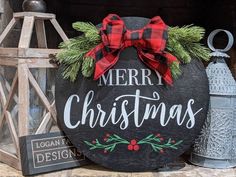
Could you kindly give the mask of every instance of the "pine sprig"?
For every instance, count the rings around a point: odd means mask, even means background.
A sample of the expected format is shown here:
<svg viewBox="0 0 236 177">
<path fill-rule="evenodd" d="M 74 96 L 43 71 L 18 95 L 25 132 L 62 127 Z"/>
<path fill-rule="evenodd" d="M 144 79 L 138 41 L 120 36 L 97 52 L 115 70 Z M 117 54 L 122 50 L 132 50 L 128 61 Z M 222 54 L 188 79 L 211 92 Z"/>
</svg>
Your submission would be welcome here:
<svg viewBox="0 0 236 177">
<path fill-rule="evenodd" d="M 72 24 L 72 27 L 76 30 L 80 32 L 83 32 L 86 38 L 90 41 L 100 41 L 100 37 L 99 32 L 96 26 L 91 23 L 87 22 L 76 22 Z"/>
<path fill-rule="evenodd" d="M 179 41 L 174 38 L 168 38 L 166 49 L 172 54 L 178 58 L 178 60 L 182 61 L 184 63 L 190 63 L 191 59 L 191 58 L 190 54 L 186 51 Z"/>
<path fill-rule="evenodd" d="M 74 63 L 75 64 L 64 66 L 64 70 L 62 74 L 65 79 L 68 79 L 72 81 L 73 82 L 76 80 L 81 66 L 82 60 L 79 60 Z"/>
<path fill-rule="evenodd" d="M 207 61 L 210 59 L 210 50 L 202 45 L 200 42 L 203 38 L 205 33 L 205 29 L 199 26 L 187 25 L 188 26 L 178 27 L 179 26 L 173 27 L 169 27 L 168 32 L 167 50 L 177 57 L 178 59 L 184 63 L 188 63 L 190 62 L 192 58 L 197 58 L 202 60 Z"/>
<path fill-rule="evenodd" d="M 57 54 L 57 56 L 56 56 L 60 63 L 66 64 L 67 65 L 71 65 L 78 61 L 78 60 L 82 60 L 84 56 L 87 52 L 88 51 L 83 51 L 71 49 L 67 49 L 67 50 L 64 49 L 63 51 Z"/>
<path fill-rule="evenodd" d="M 89 57 L 85 57 L 83 61 L 82 68 L 82 73 L 84 77 L 91 77 L 94 72 L 95 60 L 93 58 Z"/>
<path fill-rule="evenodd" d="M 107 138 L 109 139 L 105 139 L 105 142 L 110 144 L 101 144 L 98 139 L 97 139 L 91 143 L 87 141 L 83 141 L 89 146 L 90 146 L 90 150 L 99 149 L 103 149 L 105 153 L 106 152 L 112 152 L 115 148 L 117 145 L 122 144 L 128 144 L 130 143 L 126 140 L 122 138 L 115 134 L 112 135 Z"/>
<path fill-rule="evenodd" d="M 206 47 L 199 43 L 190 43 L 190 44 L 185 46 L 186 48 L 189 52 L 192 57 L 195 58 L 201 59 L 205 61 L 209 61 L 210 55 L 210 49 Z"/>
<path fill-rule="evenodd" d="M 168 67 L 170 67 L 171 73 L 173 78 L 176 79 L 181 75 L 181 70 L 180 69 L 179 62 L 174 62 Z"/>
<path fill-rule="evenodd" d="M 178 149 L 178 145 L 179 145 L 184 141 L 182 140 L 181 140 L 177 142 L 176 141 L 169 138 L 167 142 L 163 143 L 164 139 L 158 133 L 157 135 L 151 134 L 144 138 L 139 141 L 137 141 L 134 139 L 133 139 L 130 141 L 128 141 L 115 134 L 111 135 L 109 135 L 104 138 L 104 143 L 102 143 L 97 139 L 91 142 L 85 141 L 83 142 L 90 147 L 90 150 L 100 149 L 104 150 L 104 153 L 111 152 L 114 150 L 115 150 L 116 146 L 120 144 L 124 144 L 128 145 L 128 150 L 133 151 L 133 150 L 137 151 L 139 150 L 139 146 L 146 144 L 151 146 L 154 151 L 157 152 L 163 153 L 164 151 L 164 149 L 169 149 L 167 148 L 174 149 Z M 136 146 L 136 150 L 132 148 Z"/>
<path fill-rule="evenodd" d="M 91 41 L 86 37 L 84 36 L 86 35 L 81 35 L 81 36 L 74 38 L 71 39 L 67 41 L 60 43 L 59 48 L 64 49 L 72 49 L 87 50 L 87 51 L 94 47 L 101 42 L 99 41 Z"/>
<path fill-rule="evenodd" d="M 181 27 L 178 26 L 174 27 L 170 27 L 169 26 L 168 33 L 169 38 L 173 38 L 177 40 L 177 41 L 179 40 L 184 41 L 189 43 L 194 42 L 198 42 L 203 38 L 205 33 L 205 29 L 201 27 L 197 26 L 193 26 L 193 24 L 189 25 L 188 25 Z"/>
<path fill-rule="evenodd" d="M 85 54 L 101 42 L 101 37 L 99 36 L 98 29 L 94 25 L 90 23 L 80 22 L 75 22 L 77 23 L 73 23 L 73 28 L 77 30 L 78 31 L 85 33 L 84 34 L 80 36 L 61 43 L 58 47 L 62 49 L 62 51 L 56 55 L 57 58 L 60 63 L 64 65 L 63 78 L 68 79 L 73 82 L 75 81 L 80 69 L 82 69 L 82 75 L 85 77 L 89 77 L 93 74 L 94 70 L 94 65 L 95 63 L 93 59 L 85 57 Z"/>
<path fill-rule="evenodd" d="M 162 152 L 164 148 L 165 149 L 168 148 L 175 149 L 179 149 L 176 147 L 184 141 L 182 140 L 181 140 L 177 142 L 176 142 L 170 138 L 169 138 L 167 142 L 163 144 L 161 142 L 161 138 L 156 136 L 157 135 L 152 134 L 143 139 L 138 142 L 137 144 L 141 145 L 142 144 L 149 144 L 155 152 L 159 151 Z"/>
</svg>

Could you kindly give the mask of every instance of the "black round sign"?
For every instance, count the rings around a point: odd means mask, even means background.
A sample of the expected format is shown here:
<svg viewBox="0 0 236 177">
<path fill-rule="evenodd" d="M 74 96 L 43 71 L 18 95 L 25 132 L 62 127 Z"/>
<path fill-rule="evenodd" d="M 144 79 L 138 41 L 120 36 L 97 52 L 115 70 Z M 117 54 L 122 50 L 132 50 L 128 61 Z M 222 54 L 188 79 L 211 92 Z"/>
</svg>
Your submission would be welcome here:
<svg viewBox="0 0 236 177">
<path fill-rule="evenodd" d="M 208 81 L 203 64 L 198 59 L 193 59 L 191 63 L 186 65 L 181 66 L 182 74 L 175 82 L 173 86 L 166 86 L 163 81 L 160 75 L 146 67 L 139 59 L 135 48 L 130 47 L 123 51 L 116 65 L 98 80 L 83 78 L 80 74 L 74 83 L 67 80 L 63 80 L 61 74 L 61 68 L 59 69 L 56 82 L 56 104 L 58 116 L 58 122 L 62 129 L 74 145 L 86 156 L 93 161 L 104 166 L 115 170 L 126 171 L 143 171 L 157 168 L 173 160 L 182 154 L 189 148 L 200 131 L 203 123 L 206 117 L 209 99 L 208 88 Z M 146 18 L 123 18 L 126 24 L 128 29 L 138 29 L 144 26 L 148 21 Z"/>
</svg>

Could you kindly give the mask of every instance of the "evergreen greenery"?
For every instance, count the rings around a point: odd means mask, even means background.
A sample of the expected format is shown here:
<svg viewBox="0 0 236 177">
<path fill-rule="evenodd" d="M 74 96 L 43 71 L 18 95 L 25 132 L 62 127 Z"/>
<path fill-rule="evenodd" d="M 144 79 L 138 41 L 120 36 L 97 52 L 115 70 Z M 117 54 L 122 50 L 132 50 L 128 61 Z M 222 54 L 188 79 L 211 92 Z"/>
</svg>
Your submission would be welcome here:
<svg viewBox="0 0 236 177">
<path fill-rule="evenodd" d="M 84 33 L 80 37 L 73 38 L 68 41 L 62 43 L 58 46 L 63 50 L 56 56 L 60 64 L 61 63 L 64 66 L 63 77 L 72 81 L 75 81 L 80 70 L 81 70 L 84 77 L 91 77 L 94 71 L 95 61 L 89 57 L 85 57 L 86 53 L 96 46 L 101 42 L 101 37 L 99 34 L 99 30 L 91 23 L 81 22 L 77 22 L 72 25 L 74 29 L 78 31 Z M 168 39 L 166 47 L 166 50 L 178 58 L 179 61 L 183 63 L 189 63 L 192 58 L 196 58 L 207 61 L 210 57 L 210 50 L 199 43 L 203 37 L 205 32 L 204 28 L 196 26 L 190 25 L 180 27 L 169 27 L 168 32 Z M 179 62 L 174 62 L 168 67 L 170 67 L 173 78 L 177 78 L 181 73 Z"/>
<path fill-rule="evenodd" d="M 204 36 L 205 32 L 204 28 L 196 26 L 190 25 L 186 25 L 188 26 L 178 27 L 179 26 L 173 27 L 169 27 L 168 32 L 167 50 L 175 56 L 181 61 L 184 63 L 188 63 L 190 62 L 192 58 L 197 58 L 203 60 L 208 61 L 210 57 L 210 50 L 199 43 Z"/>
<path fill-rule="evenodd" d="M 101 38 L 100 37 L 99 32 L 96 27 L 92 24 L 91 23 L 79 22 L 75 22 L 77 23 L 73 23 L 73 28 L 80 32 L 83 32 L 84 34 L 78 37 L 70 39 L 69 41 L 63 42 L 58 46 L 63 50 L 61 52 L 56 55 L 58 56 L 56 56 L 60 63 L 64 65 L 63 77 L 66 79 L 70 79 L 72 82 L 76 80 L 78 74 L 80 69 L 82 68 L 82 72 L 83 76 L 88 77 L 89 77 L 93 74 L 94 68 L 94 60 L 90 58 L 85 58 L 85 54 L 101 42 Z"/>
</svg>

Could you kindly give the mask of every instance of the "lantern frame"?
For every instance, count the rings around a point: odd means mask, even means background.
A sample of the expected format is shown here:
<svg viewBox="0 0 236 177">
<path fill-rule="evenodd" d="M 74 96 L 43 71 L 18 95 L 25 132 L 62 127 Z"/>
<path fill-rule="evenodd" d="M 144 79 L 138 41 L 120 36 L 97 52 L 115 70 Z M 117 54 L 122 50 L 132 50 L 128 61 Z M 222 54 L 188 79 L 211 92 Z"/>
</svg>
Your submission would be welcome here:
<svg viewBox="0 0 236 177">
<path fill-rule="evenodd" d="M 16 150 L 16 154 L 10 153 L 0 148 L 0 161 L 1 161 L 17 169 L 21 170 L 21 162 L 19 142 L 19 137 L 30 135 L 29 129 L 30 89 L 30 84 L 47 111 L 45 115 L 37 128 L 35 134 L 45 133 L 49 131 L 47 126 L 53 122 L 56 122 L 56 117 L 55 100 L 51 104 L 50 102 L 45 94 L 40 87 L 33 75 L 30 69 L 45 69 L 47 68 L 56 69 L 57 65 L 50 62 L 50 54 L 55 54 L 59 52 L 59 49 L 48 49 L 44 21 L 49 20 L 64 42 L 68 40 L 66 35 L 58 23 L 54 14 L 31 12 L 20 12 L 18 13 L 14 13 L 12 19 L 0 36 L 0 44 L 2 44 L 4 40 L 11 32 L 15 25 L 23 18 L 23 22 L 18 48 L 10 48 L 0 47 L 0 66 L 5 67 L 13 67 L 17 69 L 11 85 L 7 97 L 3 89 L 4 83 L 0 82 L 0 101 L 2 106 L 2 110 L 0 120 L 0 128 L 2 128 L 5 120 L 10 130 L 10 135 L 13 141 L 14 146 Z M 9 111 L 10 102 L 14 99 L 18 87 L 18 96 L 17 100 L 18 110 L 18 132 L 17 130 L 12 117 Z M 38 48 L 30 48 L 30 42 L 32 37 L 34 24 L 35 26 L 37 38 Z"/>
</svg>

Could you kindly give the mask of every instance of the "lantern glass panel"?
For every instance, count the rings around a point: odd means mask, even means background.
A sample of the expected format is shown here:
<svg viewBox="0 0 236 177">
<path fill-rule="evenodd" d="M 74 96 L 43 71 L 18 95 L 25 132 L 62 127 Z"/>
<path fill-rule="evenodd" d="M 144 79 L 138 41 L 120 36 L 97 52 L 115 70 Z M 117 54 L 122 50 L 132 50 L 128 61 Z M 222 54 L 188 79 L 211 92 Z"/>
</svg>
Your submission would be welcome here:
<svg viewBox="0 0 236 177">
<path fill-rule="evenodd" d="M 2 89 L 3 89 L 4 95 L 6 98 L 7 100 L 8 95 L 12 85 L 12 83 L 16 73 L 16 68 L 7 66 L 0 66 L 0 81 Z"/>
<path fill-rule="evenodd" d="M 50 105 L 51 104 L 55 101 L 55 83 L 56 73 L 56 69 L 54 68 L 52 69 L 47 69 L 47 76 L 46 91 L 46 96 L 49 101 Z"/>
<path fill-rule="evenodd" d="M 48 111 L 45 106 L 45 103 L 42 102 L 42 95 L 40 95 L 36 90 L 38 89 L 35 89 L 35 85 L 30 84 L 30 97 L 29 118 L 29 133 L 32 134 L 36 133 L 40 125 L 45 117 L 48 116 Z M 36 87 L 40 88 L 43 93 L 43 94 L 47 99 L 49 104 L 51 105 L 55 99 L 54 100 L 55 90 L 55 69 L 45 69 L 40 68 L 38 69 L 29 69 L 32 74 L 38 85 L 38 87 L 36 84 Z M 45 131 L 49 131 L 51 128 L 53 122 L 50 120 L 47 126 Z"/>
<path fill-rule="evenodd" d="M 43 118 L 46 113 L 44 106 L 39 96 L 34 88 L 36 86 L 34 83 L 34 87 L 33 87 L 30 83 L 29 91 L 30 89 L 29 96 L 29 100 L 30 104 L 29 109 L 29 133 L 31 134 L 35 133 L 41 122 Z M 30 69 L 31 72 L 38 85 L 44 94 L 45 94 L 46 88 L 46 71 L 45 69 L 39 70 L 41 69 Z"/>
<path fill-rule="evenodd" d="M 1 120 L 1 119 L 3 111 L 3 106 L 1 102 L 0 107 L 0 122 Z"/>
<path fill-rule="evenodd" d="M 29 120 L 28 124 L 29 128 L 29 132 L 30 134 L 34 134 L 42 121 L 44 116 L 45 116 L 46 112 L 46 111 L 42 102 L 40 98 L 37 94 L 33 87 L 31 85 L 30 88 L 30 98 L 29 115 Z"/>
<path fill-rule="evenodd" d="M 11 133 L 13 131 L 17 131 L 15 132 L 18 133 L 18 129 L 17 125 L 18 119 L 18 107 L 17 103 L 18 99 L 17 92 L 18 94 L 17 86 L 15 86 L 15 90 L 11 93 L 13 98 L 14 99 L 12 99 L 8 101 L 8 98 L 11 91 L 14 78 L 16 74 L 16 68 L 7 66 L 0 66 L 0 93 L 1 99 L 0 97 L 1 102 L 0 107 L 0 120 L 1 124 L 0 131 L 0 149 L 13 154 L 16 154 L 16 149 L 14 144 L 13 141 Z M 13 124 L 10 131 L 9 123 L 6 116 L 8 114 L 8 120 L 11 120 L 12 120 Z M 4 115 L 4 108 L 7 104 L 6 110 Z"/>
<path fill-rule="evenodd" d="M 5 118 L 4 117 L 4 122 L 2 128 L 0 130 L 0 149 L 1 149 L 12 154 L 16 154 L 16 148 L 13 142 L 12 136 L 11 135 L 10 130 Z"/>
<path fill-rule="evenodd" d="M 51 82 L 47 82 L 46 96 L 48 100 L 51 105 L 54 103 L 55 103 L 55 83 L 56 73 L 56 69 L 54 68 L 50 68 L 52 69 L 47 69 L 47 80 Z M 51 132 L 55 132 L 60 131 L 55 121 L 54 122 L 50 122 L 52 123 L 48 125 L 51 127 L 48 127 L 48 131 Z"/>
</svg>

